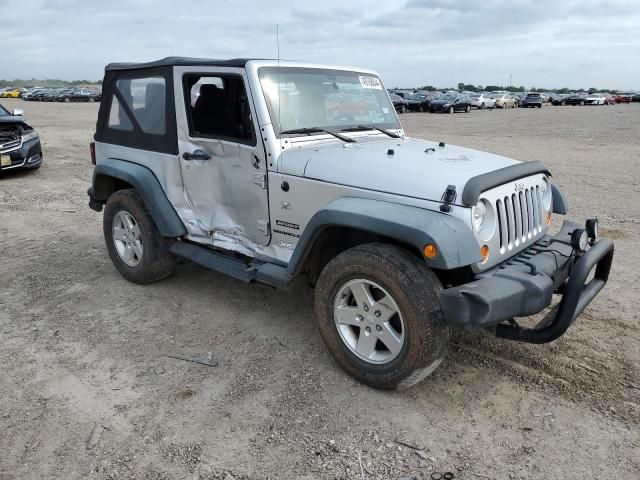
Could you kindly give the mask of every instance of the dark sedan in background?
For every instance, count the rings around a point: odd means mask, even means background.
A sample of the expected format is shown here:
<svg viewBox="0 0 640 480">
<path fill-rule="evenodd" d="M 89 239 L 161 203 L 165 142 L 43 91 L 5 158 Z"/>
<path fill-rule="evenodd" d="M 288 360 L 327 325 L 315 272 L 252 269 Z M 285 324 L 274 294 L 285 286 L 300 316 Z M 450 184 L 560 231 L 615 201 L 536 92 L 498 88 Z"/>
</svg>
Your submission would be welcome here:
<svg viewBox="0 0 640 480">
<path fill-rule="evenodd" d="M 14 110 L 10 112 L 0 105 L 0 174 L 8 171 L 17 170 L 35 170 L 41 166 L 43 160 L 40 141 L 38 133 L 24 121 L 23 115 L 21 110 Z"/>
<path fill-rule="evenodd" d="M 404 98 L 392 92 L 389 96 L 392 102 L 397 113 L 405 113 L 408 111 L 408 107 L 409 101 Z"/>
<path fill-rule="evenodd" d="M 452 114 L 455 112 L 471 112 L 471 100 L 467 94 L 455 94 L 451 93 L 442 96 L 431 101 L 429 105 L 429 112 L 433 113 L 438 112 L 446 112 Z"/>
<path fill-rule="evenodd" d="M 560 106 L 569 105 L 586 105 L 586 94 L 577 94 L 575 95 L 570 95 L 552 100 L 552 105 L 562 105 Z"/>
<path fill-rule="evenodd" d="M 405 97 L 408 103 L 407 107 L 411 111 L 424 112 L 428 111 L 429 105 L 432 99 L 426 95 L 420 94 L 412 94 Z"/>
</svg>

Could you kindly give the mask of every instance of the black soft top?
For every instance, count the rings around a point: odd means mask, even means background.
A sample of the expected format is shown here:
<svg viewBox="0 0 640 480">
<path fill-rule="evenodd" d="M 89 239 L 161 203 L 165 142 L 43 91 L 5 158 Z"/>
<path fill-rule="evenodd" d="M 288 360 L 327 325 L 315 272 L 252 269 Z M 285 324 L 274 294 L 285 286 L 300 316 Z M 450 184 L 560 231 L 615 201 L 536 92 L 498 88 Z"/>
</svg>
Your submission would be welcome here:
<svg viewBox="0 0 640 480">
<path fill-rule="evenodd" d="M 245 67 L 246 63 L 252 59 L 240 58 L 224 60 L 209 59 L 180 57 L 166 57 L 166 58 L 154 61 L 141 63 L 111 63 L 106 66 L 105 71 L 128 70 L 142 69 L 149 68 L 167 66 L 213 66 L 236 67 Z"/>
</svg>

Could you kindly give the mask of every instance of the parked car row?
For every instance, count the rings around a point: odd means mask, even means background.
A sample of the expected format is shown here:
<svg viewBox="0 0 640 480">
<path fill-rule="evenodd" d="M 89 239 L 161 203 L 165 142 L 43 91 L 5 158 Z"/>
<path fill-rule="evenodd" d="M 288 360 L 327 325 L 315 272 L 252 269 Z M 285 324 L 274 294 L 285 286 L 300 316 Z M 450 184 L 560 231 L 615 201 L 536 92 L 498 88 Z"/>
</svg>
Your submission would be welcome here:
<svg viewBox="0 0 640 480">
<path fill-rule="evenodd" d="M 578 94 L 560 95 L 555 97 L 550 101 L 554 105 L 610 105 L 622 103 L 640 102 L 640 94 L 630 93 L 624 93 L 615 95 L 603 93 L 595 93 L 591 94 Z"/>
<path fill-rule="evenodd" d="M 61 89 L 51 88 L 37 88 L 22 95 L 23 100 L 28 101 L 63 102 L 67 103 L 74 102 L 95 102 L 101 100 L 101 92 L 86 88 L 65 88 Z"/>
<path fill-rule="evenodd" d="M 26 101 L 44 101 L 53 102 L 55 101 L 68 103 L 73 102 L 95 102 L 101 100 L 101 92 L 91 88 L 75 87 L 53 88 L 35 87 L 33 88 L 10 88 L 0 89 L 0 98 L 21 98 Z"/>
<path fill-rule="evenodd" d="M 640 94 L 634 93 L 626 93 L 614 95 L 606 93 L 578 93 L 562 95 L 536 92 L 521 93 L 497 92 L 461 92 L 453 91 L 443 92 L 390 90 L 390 97 L 398 113 L 412 112 L 442 112 L 453 113 L 463 111 L 468 112 L 471 108 L 484 109 L 507 109 L 519 107 L 524 108 L 542 108 L 544 104 L 561 105 L 611 105 L 617 103 L 623 103 L 640 102 Z"/>
</svg>

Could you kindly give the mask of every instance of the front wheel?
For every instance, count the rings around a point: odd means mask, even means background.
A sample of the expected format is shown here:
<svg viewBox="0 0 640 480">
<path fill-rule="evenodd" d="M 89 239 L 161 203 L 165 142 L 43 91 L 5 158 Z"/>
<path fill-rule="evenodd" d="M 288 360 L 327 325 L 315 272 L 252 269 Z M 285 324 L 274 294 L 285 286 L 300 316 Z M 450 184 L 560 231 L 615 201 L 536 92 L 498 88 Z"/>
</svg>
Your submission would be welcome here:
<svg viewBox="0 0 640 480">
<path fill-rule="evenodd" d="M 467 113 L 470 113 L 471 110 L 471 106 L 469 105 L 467 105 L 465 109 L 466 114 Z"/>
<path fill-rule="evenodd" d="M 449 114 L 453 114 L 455 111 L 454 107 L 452 106 L 451 106 L 448 111 Z"/>
<path fill-rule="evenodd" d="M 132 189 L 118 191 L 110 196 L 105 207 L 103 221 L 103 231 L 108 252 L 113 263 L 122 276 L 129 281 L 140 284 L 148 284 L 166 277 L 172 272 L 175 261 L 173 256 L 169 252 L 169 240 L 161 235 L 140 196 Z"/>
<path fill-rule="evenodd" d="M 434 371 L 442 361 L 447 351 L 450 333 L 439 307 L 438 295 L 442 287 L 438 279 L 420 258 L 399 247 L 381 244 L 365 244 L 345 251 L 329 262 L 319 277 L 315 294 L 315 308 L 321 335 L 326 346 L 341 367 L 354 378 L 373 387 L 383 389 L 405 388 L 414 385 Z"/>
</svg>

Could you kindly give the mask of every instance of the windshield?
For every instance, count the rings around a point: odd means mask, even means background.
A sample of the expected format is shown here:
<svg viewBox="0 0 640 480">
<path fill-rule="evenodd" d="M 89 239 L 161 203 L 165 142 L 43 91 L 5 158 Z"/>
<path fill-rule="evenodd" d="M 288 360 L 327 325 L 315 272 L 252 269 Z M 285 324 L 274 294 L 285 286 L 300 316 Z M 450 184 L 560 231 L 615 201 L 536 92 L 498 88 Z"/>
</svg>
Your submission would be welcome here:
<svg viewBox="0 0 640 480">
<path fill-rule="evenodd" d="M 413 95 L 409 95 L 408 98 L 410 100 L 424 101 L 423 100 L 427 97 L 424 95 L 415 94 Z"/>
<path fill-rule="evenodd" d="M 380 80 L 377 76 L 355 72 L 306 68 L 286 67 L 264 67 L 259 69 L 260 82 L 265 96 L 276 134 L 283 131 L 310 128 L 319 128 L 337 131 L 360 125 L 374 125 L 379 128 L 388 129 L 396 129 L 401 128 L 389 97 Z"/>
</svg>

